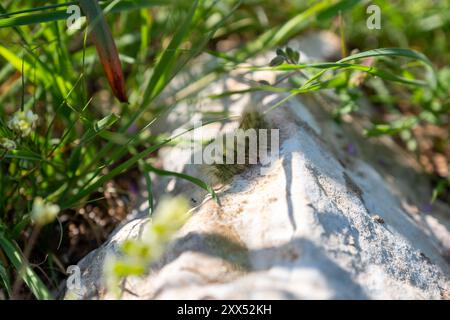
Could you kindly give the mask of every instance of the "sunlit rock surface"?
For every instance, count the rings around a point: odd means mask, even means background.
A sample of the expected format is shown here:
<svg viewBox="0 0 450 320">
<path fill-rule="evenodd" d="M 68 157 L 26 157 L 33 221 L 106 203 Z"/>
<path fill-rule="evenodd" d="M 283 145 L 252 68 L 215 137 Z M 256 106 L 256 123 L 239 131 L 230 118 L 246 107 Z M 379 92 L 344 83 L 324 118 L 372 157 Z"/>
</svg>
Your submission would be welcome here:
<svg viewBox="0 0 450 320">
<path fill-rule="evenodd" d="M 165 170 L 183 171 L 216 185 L 220 202 L 214 202 L 206 192 L 189 182 L 170 178 L 159 178 L 154 186 L 156 199 L 166 193 L 187 195 L 195 209 L 191 218 L 174 239 L 163 259 L 155 264 L 149 275 L 141 278 L 128 278 L 124 284 L 124 298 L 129 299 L 441 299 L 449 291 L 450 208 L 438 202 L 432 206 L 428 205 L 431 192 L 426 180 L 419 175 L 416 163 L 388 138 L 369 140 L 360 135 L 370 109 L 363 105 L 359 113 L 338 124 L 331 119 L 330 111 L 333 107 L 333 96 L 329 93 L 318 96 L 307 95 L 291 99 L 265 117 L 271 128 L 280 129 L 279 157 L 273 159 L 261 175 L 261 165 L 252 165 L 227 184 L 218 184 L 205 165 L 186 165 L 191 150 L 177 147 L 167 147 L 159 153 Z M 103 299 L 112 298 L 105 290 L 101 280 L 105 254 L 117 251 L 117 245 L 128 238 L 138 238 L 149 219 L 144 217 L 146 210 L 145 200 L 133 219 L 115 232 L 107 243 L 80 261 L 83 288 L 81 292 L 69 292 L 65 296 L 89 299 Z M 286 96 L 282 94 L 254 93 L 211 101 L 215 109 L 232 110 L 233 114 L 240 114 L 251 104 L 263 112 Z M 192 102 L 176 106 L 177 117 L 173 116 L 162 127 L 168 128 L 188 124 L 191 117 L 208 107 L 203 101 L 201 107 Z M 203 91 L 208 93 L 239 89 L 247 85 L 240 74 L 213 82 Z M 214 124 L 202 129 L 206 135 L 213 136 L 236 128 L 236 121 L 225 126 Z M 258 79 L 261 75 L 245 74 L 245 79 Z"/>
</svg>

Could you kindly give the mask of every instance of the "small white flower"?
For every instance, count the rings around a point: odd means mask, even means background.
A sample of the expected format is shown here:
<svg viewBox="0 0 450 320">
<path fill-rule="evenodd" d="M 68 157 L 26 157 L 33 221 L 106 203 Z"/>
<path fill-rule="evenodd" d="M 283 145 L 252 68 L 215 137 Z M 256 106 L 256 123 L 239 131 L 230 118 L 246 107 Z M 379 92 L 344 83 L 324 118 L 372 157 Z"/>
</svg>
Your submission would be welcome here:
<svg viewBox="0 0 450 320">
<path fill-rule="evenodd" d="M 16 143 L 12 140 L 5 138 L 0 138 L 0 147 L 1 147 L 9 151 L 13 150 L 17 148 Z"/>
<path fill-rule="evenodd" d="M 31 214 L 31 218 L 33 222 L 41 226 L 45 225 L 52 222 L 58 214 L 60 210 L 59 206 L 54 204 L 45 203 L 43 199 L 38 197 L 34 200 Z"/>
<path fill-rule="evenodd" d="M 20 133 L 21 137 L 25 137 L 31 134 L 32 130 L 35 129 L 38 118 L 39 117 L 30 110 L 25 112 L 21 111 L 16 112 L 12 118 L 8 123 L 8 127 L 15 132 Z"/>
</svg>

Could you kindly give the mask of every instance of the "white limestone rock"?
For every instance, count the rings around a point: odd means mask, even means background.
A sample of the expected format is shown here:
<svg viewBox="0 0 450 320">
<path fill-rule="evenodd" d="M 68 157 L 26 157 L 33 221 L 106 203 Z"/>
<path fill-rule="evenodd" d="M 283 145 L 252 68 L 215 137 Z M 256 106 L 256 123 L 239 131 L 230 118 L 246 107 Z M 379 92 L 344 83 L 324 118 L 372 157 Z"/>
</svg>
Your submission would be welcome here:
<svg viewBox="0 0 450 320">
<path fill-rule="evenodd" d="M 364 113 L 347 118 L 346 124 L 338 125 L 329 117 L 328 97 L 305 96 L 302 100 L 292 99 L 265 117 L 271 127 L 280 129 L 280 151 L 278 159 L 273 159 L 265 175 L 261 175 L 261 166 L 250 166 L 218 191 L 220 205 L 211 200 L 205 191 L 185 181 L 177 180 L 167 191 L 168 180 L 162 178 L 155 188 L 157 196 L 166 193 L 185 194 L 197 208 L 188 222 L 177 235 L 162 260 L 155 264 L 149 275 L 141 278 L 128 278 L 125 283 L 124 299 L 133 299 L 439 299 L 448 295 L 450 269 L 448 260 L 450 248 L 450 207 L 438 202 L 429 213 L 419 207 L 429 199 L 430 189 L 426 180 L 417 173 L 416 163 L 389 139 L 368 140 L 359 133 L 366 122 Z M 104 289 L 101 279 L 104 256 L 116 251 L 118 244 L 126 239 L 138 237 L 149 218 L 139 217 L 115 232 L 107 243 L 84 258 L 79 264 L 82 271 L 83 293 L 77 298 L 104 299 L 112 298 Z M 186 164 L 188 152 L 173 146 L 160 153 L 164 169 L 182 171 L 207 181 L 215 181 L 204 172 L 204 166 Z M 223 104 L 239 113 L 252 101 L 264 110 L 283 98 L 282 94 L 252 93 Z M 217 125 L 207 129 L 211 135 L 233 129 L 233 123 L 227 129 Z M 221 84 L 212 83 L 207 90 L 216 90 Z M 179 112 L 187 112 L 182 105 Z"/>
</svg>

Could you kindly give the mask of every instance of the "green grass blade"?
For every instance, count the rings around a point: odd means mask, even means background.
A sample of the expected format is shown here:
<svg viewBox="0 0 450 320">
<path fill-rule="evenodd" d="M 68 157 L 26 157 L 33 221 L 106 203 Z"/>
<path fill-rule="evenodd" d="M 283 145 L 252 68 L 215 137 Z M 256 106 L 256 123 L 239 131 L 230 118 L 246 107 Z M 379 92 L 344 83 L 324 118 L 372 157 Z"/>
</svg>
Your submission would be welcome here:
<svg viewBox="0 0 450 320">
<path fill-rule="evenodd" d="M 3 284 L 3 286 L 5 289 L 9 297 L 11 297 L 12 293 L 12 289 L 10 281 L 9 275 L 5 267 L 2 264 L 0 259 L 0 279 Z"/>
<path fill-rule="evenodd" d="M 311 68 L 314 69 L 324 69 L 324 71 L 337 70 L 353 70 L 362 71 L 381 78 L 391 81 L 405 84 L 412 85 L 426 86 L 427 82 L 422 81 L 418 80 L 409 79 L 402 77 L 396 75 L 384 70 L 377 68 L 373 66 L 369 66 L 357 64 L 343 63 L 315 63 L 311 64 L 285 65 L 269 68 L 250 68 L 251 70 L 256 71 L 265 71 L 269 70 L 274 71 L 292 71 Z"/>
<path fill-rule="evenodd" d="M 170 171 L 159 169 L 149 165 L 148 168 L 152 171 L 161 176 L 172 176 L 180 178 L 188 181 L 194 184 L 208 192 L 212 197 L 215 200 L 217 200 L 217 196 L 214 190 L 211 186 L 200 179 L 182 173 Z"/>
<path fill-rule="evenodd" d="M 389 57 L 403 57 L 413 59 L 420 61 L 425 64 L 429 72 L 429 76 L 431 81 L 431 86 L 434 88 L 437 84 L 437 78 L 435 70 L 433 65 L 431 61 L 423 54 L 414 50 L 402 48 L 380 48 L 366 51 L 355 54 L 342 59 L 337 62 L 346 62 L 354 60 L 372 57 L 378 57 L 382 56 Z"/>
<path fill-rule="evenodd" d="M 4 235 L 0 233 L 0 246 L 3 250 L 10 261 L 22 278 L 25 283 L 30 289 L 38 300 L 51 300 L 52 296 L 44 284 L 34 271 L 30 268 L 28 264 L 25 260 L 19 248 L 12 242 L 7 239 Z"/>
<path fill-rule="evenodd" d="M 195 0 L 190 9 L 185 20 L 176 33 L 162 55 L 155 68 L 151 78 L 144 90 L 144 94 L 141 105 L 145 108 L 149 103 L 164 87 L 167 83 L 168 75 L 178 54 L 178 49 L 187 35 L 191 27 L 198 4 L 198 0 Z"/>
</svg>

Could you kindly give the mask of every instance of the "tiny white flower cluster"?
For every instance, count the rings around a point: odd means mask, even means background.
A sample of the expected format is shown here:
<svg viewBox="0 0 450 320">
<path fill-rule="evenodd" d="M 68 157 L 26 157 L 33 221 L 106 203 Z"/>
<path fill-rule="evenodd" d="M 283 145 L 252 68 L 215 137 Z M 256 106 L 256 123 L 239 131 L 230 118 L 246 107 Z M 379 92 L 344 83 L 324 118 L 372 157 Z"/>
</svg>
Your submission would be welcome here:
<svg viewBox="0 0 450 320">
<path fill-rule="evenodd" d="M 32 211 L 31 216 L 32 221 L 38 225 L 42 226 L 51 223 L 56 217 L 60 211 L 59 206 L 54 204 L 49 203 L 45 203 L 43 199 L 39 197 L 34 199 Z"/>
<path fill-rule="evenodd" d="M 33 129 L 35 129 L 38 119 L 38 115 L 35 114 L 30 110 L 26 111 L 20 111 L 16 112 L 10 121 L 8 121 L 8 127 L 12 130 L 18 133 L 23 137 L 26 137 L 30 135 Z"/>
<path fill-rule="evenodd" d="M 17 147 L 15 142 L 14 141 L 7 138 L 0 138 L 0 147 L 6 149 L 8 151 L 15 150 Z"/>
</svg>

